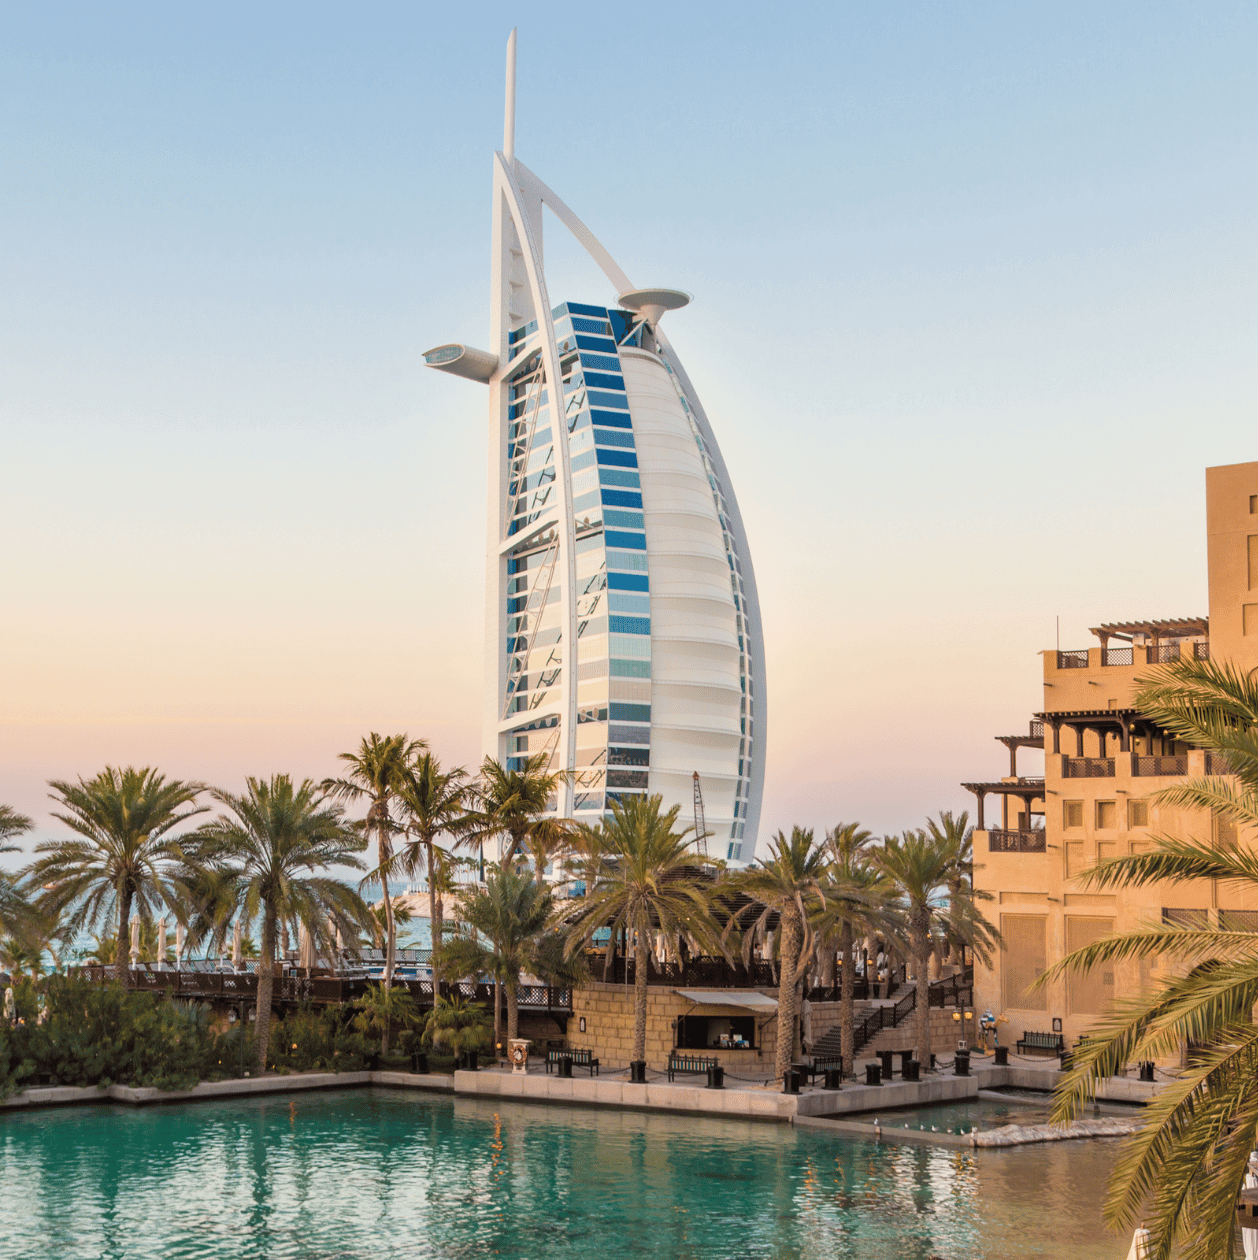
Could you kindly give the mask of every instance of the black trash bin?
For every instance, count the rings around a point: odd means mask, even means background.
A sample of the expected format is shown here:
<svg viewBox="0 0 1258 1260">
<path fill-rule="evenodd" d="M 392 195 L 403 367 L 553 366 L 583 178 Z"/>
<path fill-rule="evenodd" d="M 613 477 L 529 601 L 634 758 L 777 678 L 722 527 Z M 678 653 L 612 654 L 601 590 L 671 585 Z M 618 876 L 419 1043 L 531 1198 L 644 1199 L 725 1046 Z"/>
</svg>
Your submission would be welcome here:
<svg viewBox="0 0 1258 1260">
<path fill-rule="evenodd" d="M 876 1052 L 881 1062 L 881 1070 L 883 1078 L 890 1082 L 893 1075 L 893 1062 L 895 1051 L 889 1050 L 884 1050 Z"/>
<path fill-rule="evenodd" d="M 879 1086 L 882 1084 L 881 1073 L 881 1066 L 878 1064 L 866 1064 L 866 1086 Z"/>
<path fill-rule="evenodd" d="M 902 1068 L 902 1077 L 905 1082 L 920 1082 L 921 1062 L 915 1059 L 908 1059 L 904 1061 Z"/>
<path fill-rule="evenodd" d="M 842 1078 L 842 1072 L 840 1068 L 826 1068 L 823 1074 L 823 1084 L 825 1089 L 830 1090 L 837 1090 L 841 1088 Z"/>
<path fill-rule="evenodd" d="M 427 1074 L 429 1070 L 428 1063 L 428 1057 L 426 1052 L 414 1051 L 411 1056 L 412 1062 L 412 1071 L 416 1074 Z"/>
<path fill-rule="evenodd" d="M 1143 1082 L 1153 1082 L 1155 1079 L 1155 1065 L 1153 1061 L 1145 1061 L 1140 1063 L 1139 1068 L 1139 1080 Z"/>
<path fill-rule="evenodd" d="M 465 1052 L 463 1068 L 465 1070 L 474 1072 L 478 1070 L 478 1050 L 469 1050 Z"/>
<path fill-rule="evenodd" d="M 558 1060 L 558 1076 L 561 1078 L 572 1079 L 572 1074 L 573 1060 L 571 1055 L 561 1055 Z"/>
<path fill-rule="evenodd" d="M 630 1070 L 630 1083 L 635 1083 L 646 1084 L 646 1061 L 631 1061 L 629 1066 Z"/>
<path fill-rule="evenodd" d="M 800 1090 L 800 1073 L 793 1068 L 786 1070 L 783 1076 L 783 1088 L 782 1092 L 785 1094 L 799 1094 Z"/>
<path fill-rule="evenodd" d="M 368 1053 L 365 1057 L 364 1064 L 366 1071 L 377 1071 L 380 1067 L 380 1055 L 375 1053 Z"/>
<path fill-rule="evenodd" d="M 723 1089 L 724 1067 L 719 1064 L 713 1064 L 708 1067 L 707 1072 L 707 1088 L 712 1089 Z"/>
<path fill-rule="evenodd" d="M 958 1050 L 956 1053 L 954 1071 L 956 1076 L 970 1076 L 970 1052 L 967 1050 Z"/>
<path fill-rule="evenodd" d="M 1008 1060 L 1009 1050 L 1007 1046 L 996 1046 L 994 1049 L 994 1060 L 996 1066 L 1008 1066 Z"/>
</svg>

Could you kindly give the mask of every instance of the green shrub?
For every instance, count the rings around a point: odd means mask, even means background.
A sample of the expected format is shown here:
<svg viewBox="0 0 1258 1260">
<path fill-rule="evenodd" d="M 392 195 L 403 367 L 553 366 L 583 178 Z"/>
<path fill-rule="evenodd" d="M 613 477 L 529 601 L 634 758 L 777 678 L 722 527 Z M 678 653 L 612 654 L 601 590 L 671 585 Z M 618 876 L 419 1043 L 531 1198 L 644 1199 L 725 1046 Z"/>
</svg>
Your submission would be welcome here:
<svg viewBox="0 0 1258 1260">
<path fill-rule="evenodd" d="M 225 1038 L 209 1029 L 207 1009 L 145 993 L 124 990 L 120 986 L 55 975 L 48 978 L 43 995 L 47 1015 L 40 1015 L 38 995 L 18 994 L 19 1024 L 0 1031 L 0 1090 L 7 1092 L 45 1076 L 50 1084 L 105 1087 L 114 1083 L 170 1089 L 186 1089 L 201 1080 L 229 1074 L 225 1069 L 234 1062 L 227 1052 Z"/>
</svg>

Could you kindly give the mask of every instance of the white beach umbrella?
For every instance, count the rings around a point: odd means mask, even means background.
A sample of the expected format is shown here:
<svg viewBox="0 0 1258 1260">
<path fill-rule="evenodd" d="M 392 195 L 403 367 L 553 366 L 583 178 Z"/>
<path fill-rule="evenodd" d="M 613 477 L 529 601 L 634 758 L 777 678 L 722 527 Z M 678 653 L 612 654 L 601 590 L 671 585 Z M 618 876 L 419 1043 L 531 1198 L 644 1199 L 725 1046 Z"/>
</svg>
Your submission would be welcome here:
<svg viewBox="0 0 1258 1260">
<path fill-rule="evenodd" d="M 140 935 L 141 927 L 139 915 L 134 915 L 131 921 L 131 931 L 130 958 L 132 965 L 138 964 L 140 955 Z"/>
<path fill-rule="evenodd" d="M 307 969 L 315 967 L 316 963 L 313 937 L 307 925 L 303 922 L 300 931 L 300 966 Z"/>
<path fill-rule="evenodd" d="M 157 963 L 164 964 L 166 959 L 167 945 L 167 922 L 165 918 L 159 919 L 157 945 Z"/>
<path fill-rule="evenodd" d="M 1258 1260 L 1258 1230 L 1242 1229 L 1241 1234 L 1243 1249 L 1246 1260 Z M 1242 1184 L 1244 1189 L 1258 1189 L 1258 1150 L 1251 1153 L 1248 1163 L 1248 1170 Z"/>
<path fill-rule="evenodd" d="M 243 962 L 243 934 L 242 921 L 239 916 L 235 922 L 233 936 L 232 962 L 234 967 L 239 970 Z"/>
<path fill-rule="evenodd" d="M 1146 1260 L 1150 1254 L 1151 1242 L 1151 1232 L 1141 1226 L 1134 1233 L 1132 1243 L 1126 1260 Z"/>
<path fill-rule="evenodd" d="M 186 932 L 183 923 L 177 923 L 176 930 L 176 942 L 175 946 L 176 960 L 176 967 L 181 966 L 186 942 Z"/>
</svg>

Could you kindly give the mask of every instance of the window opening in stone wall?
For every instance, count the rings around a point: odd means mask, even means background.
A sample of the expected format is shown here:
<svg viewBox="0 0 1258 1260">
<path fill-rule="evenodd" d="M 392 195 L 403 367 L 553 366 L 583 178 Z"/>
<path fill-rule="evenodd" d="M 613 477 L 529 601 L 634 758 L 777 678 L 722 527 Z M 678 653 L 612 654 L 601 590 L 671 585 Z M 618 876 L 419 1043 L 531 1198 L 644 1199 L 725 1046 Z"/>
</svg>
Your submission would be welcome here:
<svg viewBox="0 0 1258 1260">
<path fill-rule="evenodd" d="M 1148 802 L 1144 800 L 1133 800 L 1128 803 L 1128 828 L 1140 828 L 1147 827 L 1149 821 Z"/>
<path fill-rule="evenodd" d="M 1064 828 L 1081 828 L 1083 824 L 1083 801 L 1065 801 L 1064 806 Z"/>
</svg>

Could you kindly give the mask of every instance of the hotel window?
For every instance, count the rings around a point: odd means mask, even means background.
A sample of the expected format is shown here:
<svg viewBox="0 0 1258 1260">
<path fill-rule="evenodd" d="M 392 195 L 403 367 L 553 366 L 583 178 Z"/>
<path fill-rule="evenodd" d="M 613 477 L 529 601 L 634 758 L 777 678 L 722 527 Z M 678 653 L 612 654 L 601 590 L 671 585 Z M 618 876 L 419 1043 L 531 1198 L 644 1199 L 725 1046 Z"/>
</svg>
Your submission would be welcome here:
<svg viewBox="0 0 1258 1260">
<path fill-rule="evenodd" d="M 1128 802 L 1128 825 L 1131 829 L 1147 827 L 1149 821 L 1148 802 L 1144 800 L 1133 800 Z"/>
<path fill-rule="evenodd" d="M 1068 829 L 1083 827 L 1083 801 L 1066 801 L 1063 806 L 1064 816 L 1063 826 Z"/>
<path fill-rule="evenodd" d="M 1115 801 L 1097 801 L 1095 808 L 1095 825 L 1098 830 L 1114 830 L 1117 826 L 1117 813 Z"/>
</svg>

